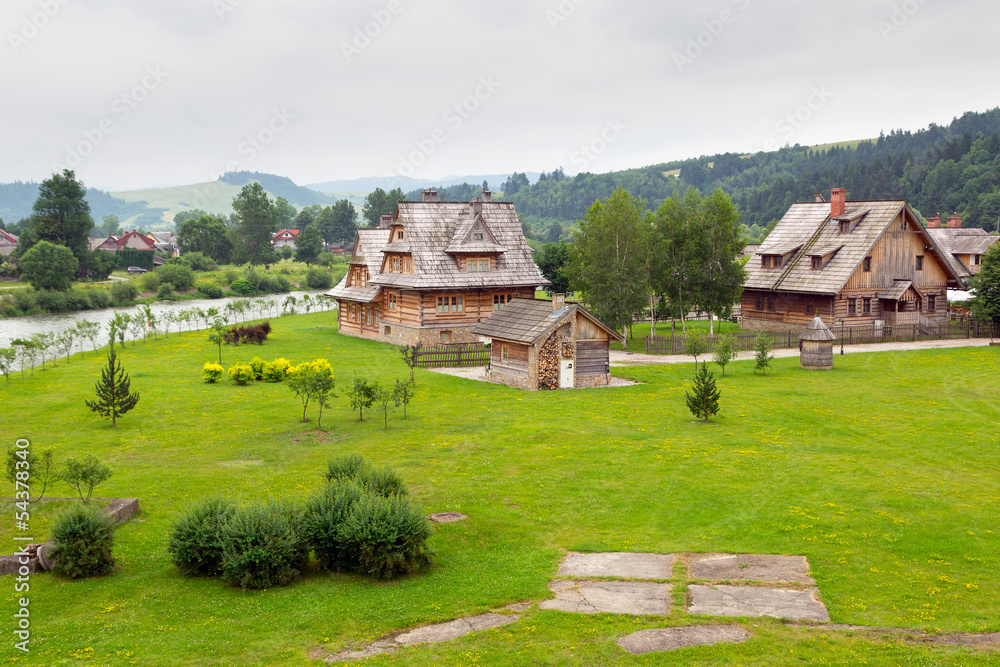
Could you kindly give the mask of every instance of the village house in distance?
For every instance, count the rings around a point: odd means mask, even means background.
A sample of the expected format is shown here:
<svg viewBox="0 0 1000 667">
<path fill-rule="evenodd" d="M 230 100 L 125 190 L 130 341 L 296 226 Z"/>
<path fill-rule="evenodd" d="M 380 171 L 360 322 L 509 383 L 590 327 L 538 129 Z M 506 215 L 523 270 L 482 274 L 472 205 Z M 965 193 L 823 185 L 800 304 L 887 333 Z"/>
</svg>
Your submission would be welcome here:
<svg viewBox="0 0 1000 667">
<path fill-rule="evenodd" d="M 833 189 L 830 203 L 819 195 L 816 202 L 794 204 L 748 262 L 741 307 L 743 329 L 800 333 L 817 315 L 831 328 L 843 318 L 843 326 L 878 325 L 929 325 L 947 322 L 947 289 L 963 289 L 966 283 L 951 259 L 951 249 L 942 248 L 905 201 L 846 201 L 846 189 Z"/>
<path fill-rule="evenodd" d="M 488 190 L 473 202 L 440 202 L 436 191 L 427 190 L 419 202 L 399 202 L 393 216 L 383 216 L 379 229 L 359 229 L 348 273 L 340 283 L 325 295 L 338 301 L 340 333 L 401 345 L 433 345 L 480 342 L 471 329 L 494 314 L 516 297 L 533 299 L 537 288 L 550 283 L 539 273 L 512 202 L 494 202 Z"/>
</svg>

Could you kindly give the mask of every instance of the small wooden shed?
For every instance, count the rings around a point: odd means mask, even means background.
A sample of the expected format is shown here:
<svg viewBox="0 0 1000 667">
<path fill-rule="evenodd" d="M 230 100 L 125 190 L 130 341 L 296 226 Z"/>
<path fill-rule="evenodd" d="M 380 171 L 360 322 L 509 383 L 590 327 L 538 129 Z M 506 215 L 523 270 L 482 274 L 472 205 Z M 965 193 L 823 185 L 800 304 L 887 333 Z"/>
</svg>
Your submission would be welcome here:
<svg viewBox="0 0 1000 667">
<path fill-rule="evenodd" d="M 833 345 L 836 337 L 829 327 L 824 323 L 821 317 L 817 316 L 800 335 L 800 364 L 803 369 L 818 370 L 833 370 Z"/>
<path fill-rule="evenodd" d="M 621 336 L 578 304 L 565 302 L 565 295 L 557 294 L 552 301 L 520 298 L 515 298 L 487 320 L 473 328 L 472 333 L 491 340 L 492 350 L 488 374 L 490 381 L 528 390 L 580 388 L 608 386 L 610 377 L 609 346 L 612 340 L 621 340 Z"/>
</svg>

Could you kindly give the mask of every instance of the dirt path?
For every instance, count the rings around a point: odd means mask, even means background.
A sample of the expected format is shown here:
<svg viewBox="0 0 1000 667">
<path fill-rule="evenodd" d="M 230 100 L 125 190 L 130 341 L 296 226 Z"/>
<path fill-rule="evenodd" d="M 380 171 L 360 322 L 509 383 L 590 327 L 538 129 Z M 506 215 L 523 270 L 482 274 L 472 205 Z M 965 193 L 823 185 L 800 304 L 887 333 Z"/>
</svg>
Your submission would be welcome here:
<svg viewBox="0 0 1000 667">
<path fill-rule="evenodd" d="M 845 354 L 954 348 L 989 346 L 990 339 L 961 339 L 959 340 L 942 340 L 873 344 L 849 345 L 844 347 Z M 611 367 L 665 364 L 692 363 L 692 357 L 683 355 L 656 355 L 627 352 L 613 349 L 610 352 Z M 798 348 L 773 350 L 772 354 L 777 358 L 799 357 Z M 754 360 L 754 351 L 739 352 L 737 360 Z M 711 354 L 701 358 L 711 362 Z M 839 356 L 839 347 L 835 347 L 835 356 Z"/>
</svg>

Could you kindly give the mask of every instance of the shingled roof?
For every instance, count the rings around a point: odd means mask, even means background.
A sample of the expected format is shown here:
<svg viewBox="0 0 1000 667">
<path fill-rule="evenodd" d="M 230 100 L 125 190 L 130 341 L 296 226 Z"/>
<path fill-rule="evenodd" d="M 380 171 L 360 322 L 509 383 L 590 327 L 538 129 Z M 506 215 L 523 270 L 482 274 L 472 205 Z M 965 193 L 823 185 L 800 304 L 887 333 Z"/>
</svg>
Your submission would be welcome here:
<svg viewBox="0 0 1000 667">
<path fill-rule="evenodd" d="M 472 329 L 473 334 L 531 345 L 549 336 L 554 329 L 569 315 L 580 313 L 602 328 L 614 339 L 621 340 L 621 335 L 602 322 L 579 304 L 569 303 L 553 313 L 552 301 L 536 299 L 516 298 L 509 302 L 498 312 Z"/>
<path fill-rule="evenodd" d="M 840 292 L 879 239 L 902 211 L 907 211 L 907 216 L 921 231 L 926 231 L 904 200 L 846 202 L 846 211 L 834 219 L 831 215 L 831 204 L 826 202 L 797 203 L 792 206 L 757 251 L 755 255 L 786 255 L 794 249 L 800 248 L 781 269 L 765 269 L 755 257 L 748 262 L 745 288 L 803 293 L 836 294 Z M 833 256 L 821 270 L 813 270 L 810 257 L 820 255 L 824 256 L 833 251 Z M 950 257 L 950 253 L 943 252 L 932 235 L 927 234 L 928 244 L 934 247 L 940 257 Z M 962 276 L 949 261 L 947 267 L 956 283 L 962 284 Z M 840 233 L 840 222 L 850 222 L 851 233 Z"/>
<path fill-rule="evenodd" d="M 413 273 L 381 273 L 371 270 L 372 284 L 409 289 L 428 289 L 533 287 L 551 284 L 541 274 L 532 258 L 532 251 L 525 241 L 521 224 L 513 204 L 508 202 L 399 202 L 392 225 L 402 226 L 406 231 L 405 241 L 393 241 L 390 229 L 380 229 L 383 251 L 409 253 L 413 259 Z M 496 254 L 495 270 L 480 273 L 461 270 L 461 260 L 465 255 Z M 483 240 L 474 240 L 470 234 L 476 229 L 486 229 Z"/>
<path fill-rule="evenodd" d="M 983 229 L 975 228 L 942 228 L 938 227 L 926 230 L 944 252 L 944 255 L 955 272 L 964 277 L 972 276 L 971 271 L 957 256 L 965 254 L 970 255 L 984 255 L 991 245 L 1000 241 L 1000 236 L 990 235 Z"/>
<path fill-rule="evenodd" d="M 372 278 L 379 274 L 383 261 L 383 247 L 387 238 L 388 230 L 382 229 L 359 229 L 357 233 L 354 254 L 349 262 L 353 265 L 364 265 L 368 270 L 369 276 L 368 287 L 347 287 L 347 282 L 350 277 L 350 272 L 332 289 L 324 295 L 333 298 L 365 303 L 370 303 L 377 299 L 381 291 L 381 287 L 372 284 Z"/>
</svg>

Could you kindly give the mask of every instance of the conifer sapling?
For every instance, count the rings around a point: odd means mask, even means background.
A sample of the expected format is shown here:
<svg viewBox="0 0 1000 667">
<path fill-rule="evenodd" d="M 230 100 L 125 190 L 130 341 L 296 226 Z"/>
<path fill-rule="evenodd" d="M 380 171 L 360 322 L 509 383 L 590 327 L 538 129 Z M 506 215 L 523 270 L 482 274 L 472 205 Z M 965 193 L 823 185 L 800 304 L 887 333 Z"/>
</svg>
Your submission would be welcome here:
<svg viewBox="0 0 1000 667">
<path fill-rule="evenodd" d="M 687 406 L 696 417 L 703 418 L 706 424 L 710 417 L 718 413 L 719 409 L 719 399 L 722 393 L 716 389 L 714 375 L 708 371 L 704 362 L 703 362 L 694 379 L 693 394 L 686 392 Z"/>
<path fill-rule="evenodd" d="M 138 392 L 130 393 L 130 379 L 120 363 L 116 363 L 116 354 L 113 346 L 108 355 L 108 363 L 102 371 L 102 378 L 95 385 L 97 401 L 84 401 L 92 411 L 97 412 L 103 417 L 112 419 L 112 425 L 116 427 L 116 421 L 118 417 L 125 414 L 137 405 L 140 397 Z"/>
</svg>

